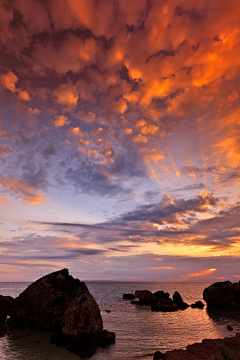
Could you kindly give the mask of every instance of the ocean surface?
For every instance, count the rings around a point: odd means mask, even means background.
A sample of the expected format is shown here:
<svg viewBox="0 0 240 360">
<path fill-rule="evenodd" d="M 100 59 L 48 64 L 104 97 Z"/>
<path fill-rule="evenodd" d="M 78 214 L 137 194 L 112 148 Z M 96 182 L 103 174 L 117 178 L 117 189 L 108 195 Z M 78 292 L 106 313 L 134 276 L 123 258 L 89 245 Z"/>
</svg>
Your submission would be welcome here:
<svg viewBox="0 0 240 360">
<path fill-rule="evenodd" d="M 189 308 L 185 310 L 171 313 L 151 312 L 151 307 L 132 305 L 130 301 L 122 299 L 123 293 L 133 293 L 137 290 L 149 290 L 153 292 L 160 290 L 167 292 L 172 296 L 176 290 L 180 293 L 184 301 L 190 304 L 202 299 L 203 289 L 211 284 L 207 282 L 86 282 L 87 286 L 99 305 L 105 329 L 116 333 L 116 342 L 105 349 L 98 349 L 93 356 L 80 357 L 49 343 L 52 332 L 28 329 L 8 330 L 7 334 L 0 339 L 0 360 L 75 360 L 83 359 L 100 360 L 152 360 L 154 352 L 158 350 L 163 352 L 177 348 L 184 348 L 190 344 L 201 341 L 206 338 L 223 338 L 227 336 L 233 336 L 240 331 L 240 310 L 227 311 L 215 310 L 210 312 L 206 307 L 202 310 Z M 17 297 L 30 283 L 0 283 L 0 294 Z M 231 333 L 227 329 L 227 325 L 231 325 L 234 329 Z M 109 314 L 105 310 L 110 310 Z"/>
</svg>

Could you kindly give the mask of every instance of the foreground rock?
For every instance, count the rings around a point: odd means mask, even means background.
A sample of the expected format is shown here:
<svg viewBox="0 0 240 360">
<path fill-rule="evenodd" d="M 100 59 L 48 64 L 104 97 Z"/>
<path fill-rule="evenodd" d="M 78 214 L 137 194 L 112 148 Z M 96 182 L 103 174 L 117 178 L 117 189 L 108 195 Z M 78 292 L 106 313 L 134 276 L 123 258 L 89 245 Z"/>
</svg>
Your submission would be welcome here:
<svg viewBox="0 0 240 360">
<path fill-rule="evenodd" d="M 12 307 L 9 312 L 11 319 L 9 322 L 12 325 L 34 325 L 46 329 L 61 329 L 61 322 L 63 315 L 70 303 L 76 296 L 80 288 L 87 293 L 89 293 L 85 284 L 70 276 L 67 269 L 64 269 L 59 271 L 49 274 L 41 278 L 32 284 L 15 299 Z"/>
<path fill-rule="evenodd" d="M 103 324 L 99 308 L 95 300 L 86 287 L 85 285 L 84 287 L 79 289 L 77 294 L 75 298 L 70 302 L 66 310 L 63 315 L 61 322 L 62 327 L 61 330 L 62 335 L 69 338 L 81 338 L 82 336 L 99 334 L 103 329 Z"/>
<path fill-rule="evenodd" d="M 206 339 L 201 342 L 203 343 L 198 343 L 191 345 L 187 346 L 186 350 L 178 350 L 168 351 L 164 354 L 159 351 L 155 353 L 153 359 L 155 360 L 159 359 L 168 360 L 212 360 L 216 359 L 216 355 L 219 360 L 226 359 L 237 359 L 240 353 L 240 333 L 234 337 L 222 339 L 216 339 L 214 340 L 210 339 Z M 232 357 L 227 357 L 225 353 L 230 352 L 232 355 Z"/>
<path fill-rule="evenodd" d="M 13 305 L 14 299 L 12 297 L 8 296 L 4 296 L 0 295 L 0 324 L 3 324 L 5 321 L 9 312 Z"/>
<path fill-rule="evenodd" d="M 94 298 L 89 292 L 85 283 L 73 278 L 69 274 L 67 268 L 45 276 L 33 283 L 15 299 L 4 297 L 0 297 L 0 306 L 2 303 L 2 320 L 6 315 L 10 315 L 8 322 L 11 326 L 36 326 L 45 329 L 54 329 L 59 332 L 53 337 L 52 342 L 60 346 L 64 346 L 70 351 L 80 354 L 83 348 L 101 346 L 105 346 L 115 341 L 115 334 L 103 329 L 103 324 L 99 308 Z"/>
<path fill-rule="evenodd" d="M 239 306 L 240 304 L 240 287 L 239 282 L 237 283 L 232 283 L 229 281 L 226 281 L 222 282 L 217 282 L 204 289 L 203 293 L 203 297 L 209 307 L 235 306 Z"/>
</svg>

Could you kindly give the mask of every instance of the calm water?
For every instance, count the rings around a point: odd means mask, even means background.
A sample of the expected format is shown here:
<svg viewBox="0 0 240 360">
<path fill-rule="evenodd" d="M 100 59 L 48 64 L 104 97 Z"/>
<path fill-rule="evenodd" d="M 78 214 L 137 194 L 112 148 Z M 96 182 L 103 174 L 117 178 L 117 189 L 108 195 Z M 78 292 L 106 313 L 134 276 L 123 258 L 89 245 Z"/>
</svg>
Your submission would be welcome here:
<svg viewBox="0 0 240 360">
<path fill-rule="evenodd" d="M 202 282 L 114 282 L 86 282 L 87 286 L 99 305 L 103 319 L 104 327 L 108 330 L 116 333 L 116 343 L 105 349 L 100 349 L 92 356 L 90 360 L 132 360 L 136 359 L 149 360 L 153 358 L 153 353 L 158 350 L 164 351 L 176 348 L 184 348 L 189 344 L 200 341 L 205 338 L 222 338 L 228 336 L 233 336 L 240 331 L 240 311 L 224 312 L 220 311 L 208 312 L 204 310 L 189 308 L 185 310 L 172 313 L 151 312 L 150 307 L 140 307 L 132 304 L 127 300 L 122 300 L 122 293 L 133 293 L 137 290 L 147 289 L 153 292 L 160 290 L 168 291 L 172 297 L 174 291 L 179 291 L 185 301 L 191 304 L 198 300 L 202 300 L 203 289 L 212 283 Z M 79 356 L 69 353 L 63 349 L 50 344 L 50 332 L 32 330 L 27 329 L 8 331 L 7 335 L 0 339 L 0 359 L 7 360 L 79 360 Z M 15 297 L 27 287 L 29 283 L 0 283 L 0 294 Z M 230 333 L 226 328 L 229 323 L 235 329 Z M 112 311 L 107 314 L 106 310 Z"/>
</svg>

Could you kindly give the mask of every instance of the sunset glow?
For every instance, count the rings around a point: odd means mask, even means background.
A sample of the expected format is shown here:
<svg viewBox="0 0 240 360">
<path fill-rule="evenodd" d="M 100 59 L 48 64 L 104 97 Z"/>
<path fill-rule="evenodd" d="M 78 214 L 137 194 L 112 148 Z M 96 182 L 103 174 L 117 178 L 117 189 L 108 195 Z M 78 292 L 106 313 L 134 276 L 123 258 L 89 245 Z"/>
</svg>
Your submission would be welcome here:
<svg viewBox="0 0 240 360">
<path fill-rule="evenodd" d="M 233 0 L 181 0 L 140 0 L 136 1 L 118 0 L 17 0 L 13 1 L 1 0 L 0 5 L 0 167 L 0 251 L 1 281 L 13 280 L 15 272 L 20 280 L 32 280 L 60 267 L 68 267 L 73 275 L 82 279 L 119 280 L 140 279 L 144 280 L 175 281 L 226 279 L 238 281 L 240 270 L 240 29 L 239 21 L 240 2 Z"/>
</svg>

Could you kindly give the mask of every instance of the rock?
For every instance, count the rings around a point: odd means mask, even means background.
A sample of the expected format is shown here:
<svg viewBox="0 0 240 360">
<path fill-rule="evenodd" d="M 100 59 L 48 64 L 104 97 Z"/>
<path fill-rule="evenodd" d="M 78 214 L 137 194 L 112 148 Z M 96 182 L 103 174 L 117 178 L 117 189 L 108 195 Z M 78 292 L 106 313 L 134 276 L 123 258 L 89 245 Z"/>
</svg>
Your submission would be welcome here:
<svg viewBox="0 0 240 360">
<path fill-rule="evenodd" d="M 139 290 L 135 292 L 135 296 L 137 299 L 138 297 L 140 301 L 155 302 L 157 302 L 157 297 L 148 290 L 143 290 L 139 291 Z"/>
<path fill-rule="evenodd" d="M 123 299 L 127 299 L 131 300 L 135 298 L 135 295 L 133 294 L 126 293 L 128 294 L 123 294 Z"/>
<path fill-rule="evenodd" d="M 88 290 L 85 285 L 85 287 L 79 289 L 77 295 L 69 304 L 62 318 L 61 325 L 62 325 L 61 332 L 63 336 L 76 339 L 86 335 L 90 335 L 92 336 L 101 332 L 103 328 L 103 324 L 99 308 L 95 300 Z"/>
<path fill-rule="evenodd" d="M 101 347 L 106 347 L 106 346 L 115 342 L 115 333 L 111 332 L 108 331 L 104 329 L 104 330 L 99 333 L 98 334 L 94 336 L 93 341 L 95 344 Z"/>
<path fill-rule="evenodd" d="M 159 303 L 161 304 L 152 304 L 151 307 L 151 311 L 156 311 L 167 312 L 171 312 L 178 311 L 179 309 L 179 307 L 175 304 L 163 304 Z"/>
<path fill-rule="evenodd" d="M 110 313 L 111 311 L 112 310 L 105 309 L 105 312 Z"/>
<path fill-rule="evenodd" d="M 13 306 L 14 300 L 12 297 L 8 296 L 4 296 L 0 295 L 0 324 L 5 322 L 6 319 L 9 314 L 11 307 Z"/>
<path fill-rule="evenodd" d="M 4 336 L 6 334 L 7 330 L 7 324 L 5 323 L 1 323 L 0 326 L 0 338 Z"/>
<path fill-rule="evenodd" d="M 189 305 L 183 301 L 183 300 L 180 294 L 176 291 L 173 295 L 173 303 L 177 305 L 181 311 L 182 310 L 183 310 L 189 307 Z"/>
<path fill-rule="evenodd" d="M 233 329 L 229 324 L 227 327 L 228 332 L 229 331 L 233 331 Z"/>
<path fill-rule="evenodd" d="M 234 302 L 235 294 L 234 287 L 230 281 L 225 281 L 223 282 L 217 282 L 204 289 L 203 293 L 203 297 L 209 307 L 215 307 L 229 305 L 233 300 Z"/>
<path fill-rule="evenodd" d="M 203 309 L 205 305 L 202 301 L 198 301 L 193 304 L 191 304 L 191 306 L 192 308 L 196 308 Z"/>
<path fill-rule="evenodd" d="M 231 306 L 235 307 L 237 305 L 236 301 L 231 301 L 230 304 Z"/>
<path fill-rule="evenodd" d="M 162 352 L 158 351 L 154 353 L 153 360 L 163 359 L 164 360 L 165 358 L 165 356 Z"/>
<path fill-rule="evenodd" d="M 86 284 L 70 276 L 67 269 L 63 269 L 52 273 L 45 276 L 33 283 L 15 299 L 12 307 L 9 312 L 10 318 L 9 323 L 13 325 L 33 325 L 48 329 L 59 329 L 60 331 L 62 317 L 72 299 L 74 299 L 78 293 L 79 289 L 87 294 L 89 294 Z"/>
<path fill-rule="evenodd" d="M 164 291 L 158 291 L 153 294 L 159 299 L 169 299 L 170 295 L 169 293 L 165 293 Z"/>
</svg>

